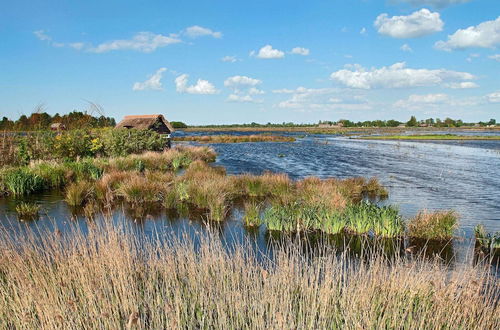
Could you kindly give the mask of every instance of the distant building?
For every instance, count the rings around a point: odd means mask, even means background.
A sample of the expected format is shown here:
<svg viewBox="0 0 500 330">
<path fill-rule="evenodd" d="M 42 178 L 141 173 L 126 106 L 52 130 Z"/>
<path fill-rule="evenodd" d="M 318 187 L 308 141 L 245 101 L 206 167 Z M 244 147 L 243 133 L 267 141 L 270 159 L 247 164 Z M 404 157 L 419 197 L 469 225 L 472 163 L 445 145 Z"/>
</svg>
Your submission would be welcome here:
<svg viewBox="0 0 500 330">
<path fill-rule="evenodd" d="M 400 128 L 404 128 L 407 126 L 405 124 L 401 124 L 396 127 Z"/>
<path fill-rule="evenodd" d="M 174 130 L 169 121 L 164 118 L 162 114 L 155 114 L 151 115 L 133 115 L 125 116 L 123 120 L 118 123 L 115 128 L 140 129 L 146 129 L 155 131 L 160 134 L 165 134 L 169 136 Z"/>
<path fill-rule="evenodd" d="M 58 123 L 53 123 L 50 125 L 50 129 L 53 131 L 59 131 L 66 130 L 66 126 L 64 124 L 57 122 Z"/>
</svg>

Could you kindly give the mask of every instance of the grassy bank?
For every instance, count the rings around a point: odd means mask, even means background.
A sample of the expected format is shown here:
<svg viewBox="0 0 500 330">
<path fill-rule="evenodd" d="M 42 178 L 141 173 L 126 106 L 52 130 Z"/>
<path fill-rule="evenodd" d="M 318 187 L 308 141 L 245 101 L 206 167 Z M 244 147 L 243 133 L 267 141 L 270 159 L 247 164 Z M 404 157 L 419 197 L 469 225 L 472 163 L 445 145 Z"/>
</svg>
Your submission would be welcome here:
<svg viewBox="0 0 500 330">
<path fill-rule="evenodd" d="M 381 253 L 367 252 L 363 261 L 353 262 L 344 254 L 339 255 L 324 245 L 315 256 L 305 255 L 299 242 L 278 247 L 272 259 L 259 260 L 248 246 L 236 246 L 230 253 L 216 237 L 202 240 L 198 247 L 188 239 L 146 240 L 112 227 L 92 228 L 86 237 L 80 233 L 68 237 L 50 233 L 43 236 L 41 242 L 28 235 L 11 236 L 2 232 L 0 236 L 0 329 L 23 328 L 72 328 L 101 329 L 105 328 L 158 329 L 256 328 L 261 329 L 308 328 L 469 328 L 496 329 L 500 326 L 499 280 L 488 273 L 487 266 L 465 266 L 456 270 L 417 258 L 400 257 L 388 260 Z"/>
<path fill-rule="evenodd" d="M 173 140 L 176 141 L 189 141 L 203 143 L 234 143 L 257 142 L 294 142 L 296 138 L 292 137 L 274 135 L 254 134 L 252 135 L 214 135 L 194 136 L 174 137 Z"/>
<path fill-rule="evenodd" d="M 500 140 L 500 136 L 470 136 L 447 134 L 431 134 L 427 135 L 390 135 L 370 136 L 366 136 L 358 137 L 358 139 L 375 140 L 436 140 Z"/>
</svg>

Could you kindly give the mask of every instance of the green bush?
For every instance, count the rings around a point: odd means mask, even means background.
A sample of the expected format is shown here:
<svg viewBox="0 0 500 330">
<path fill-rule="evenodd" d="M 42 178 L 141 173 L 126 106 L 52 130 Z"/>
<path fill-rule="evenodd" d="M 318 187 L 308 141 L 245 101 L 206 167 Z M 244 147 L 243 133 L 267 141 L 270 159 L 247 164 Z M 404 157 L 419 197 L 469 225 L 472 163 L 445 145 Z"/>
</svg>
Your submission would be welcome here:
<svg viewBox="0 0 500 330">
<path fill-rule="evenodd" d="M 131 154 L 140 153 L 146 151 L 160 151 L 164 149 L 165 141 L 161 135 L 153 131 L 149 130 L 125 129 L 111 129 L 107 130 L 103 130 L 102 137 L 103 150 L 105 155 L 113 157 L 120 156 L 124 156 Z"/>
</svg>

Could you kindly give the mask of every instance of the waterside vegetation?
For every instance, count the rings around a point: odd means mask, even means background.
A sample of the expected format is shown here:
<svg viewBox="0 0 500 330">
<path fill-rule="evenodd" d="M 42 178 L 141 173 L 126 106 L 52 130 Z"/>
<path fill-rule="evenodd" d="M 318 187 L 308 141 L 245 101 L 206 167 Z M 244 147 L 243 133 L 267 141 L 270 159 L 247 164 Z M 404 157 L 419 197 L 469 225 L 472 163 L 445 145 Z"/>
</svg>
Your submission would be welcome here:
<svg viewBox="0 0 500 330">
<path fill-rule="evenodd" d="M 280 329 L 287 328 L 463 328 L 498 329 L 500 322 L 499 286 L 497 278 L 489 272 L 489 268 L 480 264 L 454 268 L 420 258 L 395 257 L 390 259 L 375 250 L 354 262 L 346 253 L 336 253 L 326 244 L 319 246 L 315 254 L 305 254 L 300 243 L 277 246 L 273 258 L 259 258 L 248 245 L 241 244 L 227 250 L 217 237 L 201 237 L 199 245 L 187 238 L 179 239 L 167 237 L 141 238 L 122 229 L 110 225 L 91 227 L 87 234 L 76 232 L 70 235 L 48 232 L 39 238 L 29 234 L 0 232 L 0 329 L 34 328 L 83 328 L 88 329 L 121 328 L 125 329 L 236 328 Z"/>
<path fill-rule="evenodd" d="M 176 141 L 187 141 L 203 143 L 234 143 L 257 142 L 294 142 L 296 138 L 288 136 L 273 135 L 259 134 L 253 134 L 251 135 L 206 135 L 198 136 L 194 135 L 192 136 L 174 137 L 173 140 Z"/>
</svg>

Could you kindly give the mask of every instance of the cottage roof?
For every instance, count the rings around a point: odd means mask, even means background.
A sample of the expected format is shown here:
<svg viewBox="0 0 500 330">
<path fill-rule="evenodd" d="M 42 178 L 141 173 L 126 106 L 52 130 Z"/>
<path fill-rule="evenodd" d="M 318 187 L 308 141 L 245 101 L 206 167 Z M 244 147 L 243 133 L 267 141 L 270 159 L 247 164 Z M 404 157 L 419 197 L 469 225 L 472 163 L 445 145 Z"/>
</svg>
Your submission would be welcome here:
<svg viewBox="0 0 500 330">
<path fill-rule="evenodd" d="M 116 128 L 123 128 L 125 127 L 139 129 L 149 129 L 159 120 L 163 121 L 163 122 L 168 128 L 172 133 L 174 130 L 169 121 L 164 118 L 162 114 L 153 114 L 151 115 L 131 115 L 125 116 L 123 120 L 119 122 L 116 126 Z"/>
</svg>

